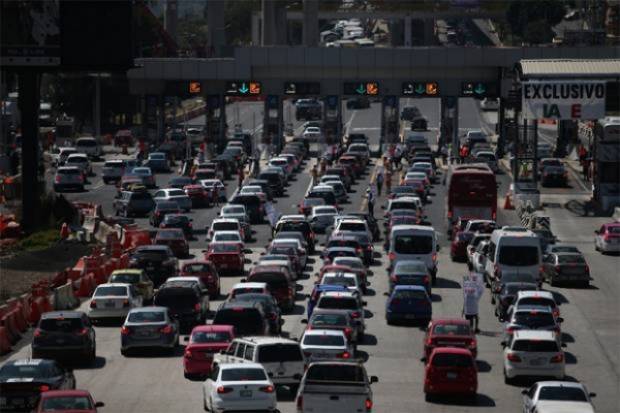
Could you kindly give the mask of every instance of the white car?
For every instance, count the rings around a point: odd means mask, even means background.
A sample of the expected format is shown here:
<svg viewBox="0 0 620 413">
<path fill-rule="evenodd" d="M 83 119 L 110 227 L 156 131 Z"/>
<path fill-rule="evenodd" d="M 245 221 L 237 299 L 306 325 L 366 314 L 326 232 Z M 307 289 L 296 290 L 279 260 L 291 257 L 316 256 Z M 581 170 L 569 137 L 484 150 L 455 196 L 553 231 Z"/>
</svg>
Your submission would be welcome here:
<svg viewBox="0 0 620 413">
<path fill-rule="evenodd" d="M 52 162 L 54 166 L 63 166 L 66 161 L 67 157 L 71 154 L 78 153 L 77 149 L 73 147 L 60 147 L 55 154 L 52 155 Z"/>
<path fill-rule="evenodd" d="M 620 252 L 620 223 L 611 223 L 602 225 L 599 229 L 595 231 L 595 250 L 602 252 L 600 253 L 616 252 Z"/>
<path fill-rule="evenodd" d="M 569 381 L 541 381 L 536 383 L 529 388 L 522 391 L 523 397 L 523 413 L 530 413 L 534 412 L 539 413 L 553 413 L 557 412 L 568 413 L 574 412 L 583 413 L 594 413 L 595 411 L 591 401 L 592 397 L 596 397 L 596 393 L 589 393 L 585 386 L 580 383 Z"/>
<path fill-rule="evenodd" d="M 184 190 L 175 188 L 168 188 L 159 190 L 153 195 L 153 199 L 155 202 L 166 201 L 171 201 L 175 202 L 180 206 L 178 207 L 186 212 L 191 210 L 192 206 L 192 202 Z"/>
<path fill-rule="evenodd" d="M 203 406 L 205 411 L 216 413 L 227 411 L 260 411 L 275 412 L 277 407 L 275 386 L 269 378 L 264 368 L 261 364 L 250 362 L 243 363 L 217 364 L 213 366 L 211 373 L 203 385 Z"/>
<path fill-rule="evenodd" d="M 553 377 L 559 380 L 563 379 L 565 375 L 565 355 L 562 349 L 565 345 L 560 345 L 556 332 L 552 331 L 538 330 L 515 330 L 508 342 L 503 342 L 504 348 L 503 355 L 504 363 L 504 375 L 507 385 L 513 378 L 524 376 Z"/>
<path fill-rule="evenodd" d="M 131 309 L 143 306 L 143 299 L 133 285 L 121 283 L 106 283 L 98 286 L 95 290 L 91 299 L 89 307 L 89 314 L 90 320 L 118 318 L 125 318 Z"/>
<path fill-rule="evenodd" d="M 74 166 L 64 166 L 57 169 L 54 179 L 54 192 L 60 192 L 72 189 L 77 190 L 81 192 L 84 191 L 84 185 L 85 179 L 83 174 L 80 169 Z"/>
<path fill-rule="evenodd" d="M 321 279 L 321 285 L 342 285 L 346 287 L 351 291 L 358 292 L 361 296 L 362 292 L 362 288 L 359 279 L 355 273 L 337 272 L 326 272 Z"/>
<path fill-rule="evenodd" d="M 321 206 L 316 206 L 312 207 L 312 211 L 309 218 L 309 221 L 314 231 L 319 233 L 323 233 L 330 227 L 334 225 L 334 220 L 339 214 L 338 209 L 334 206 L 323 205 Z"/>
<path fill-rule="evenodd" d="M 215 231 L 212 236 L 211 241 L 213 243 L 223 242 L 236 243 L 241 246 L 241 250 L 245 249 L 245 245 L 242 237 L 239 231 L 233 231 L 228 230 L 224 231 Z"/>
<path fill-rule="evenodd" d="M 226 231 L 230 231 L 239 232 L 245 240 L 245 235 L 243 227 L 238 219 L 228 218 L 219 218 L 213 220 L 207 234 L 207 240 L 211 238 L 217 232 Z"/>
<path fill-rule="evenodd" d="M 318 142 L 322 141 L 323 135 L 320 128 L 316 127 L 309 127 L 307 128 L 306 128 L 302 135 L 304 139 L 306 139 L 311 142 Z"/>
<path fill-rule="evenodd" d="M 240 283 L 234 284 L 229 295 L 229 298 L 233 298 L 239 295 L 246 294 L 270 294 L 270 292 L 267 283 L 263 282 L 242 282 Z"/>
<path fill-rule="evenodd" d="M 73 153 L 68 156 L 63 166 L 75 166 L 81 170 L 85 177 L 92 175 L 92 167 L 89 160 L 87 155 L 83 153 Z"/>
<path fill-rule="evenodd" d="M 94 137 L 81 137 L 76 140 L 75 146 L 78 151 L 87 155 L 92 158 L 98 158 L 102 156 L 103 152 L 101 147 L 97 141 Z"/>
<path fill-rule="evenodd" d="M 366 221 L 367 220 L 362 219 L 344 218 L 340 219 L 336 218 L 335 221 L 334 233 L 344 231 L 348 232 L 357 233 L 364 235 L 371 240 L 373 239 L 372 234 Z"/>
<path fill-rule="evenodd" d="M 312 361 L 330 359 L 351 359 L 354 355 L 354 350 L 349 343 L 343 330 L 321 329 L 313 329 L 311 330 L 306 330 L 300 341 L 302 350 L 307 360 Z"/>
</svg>

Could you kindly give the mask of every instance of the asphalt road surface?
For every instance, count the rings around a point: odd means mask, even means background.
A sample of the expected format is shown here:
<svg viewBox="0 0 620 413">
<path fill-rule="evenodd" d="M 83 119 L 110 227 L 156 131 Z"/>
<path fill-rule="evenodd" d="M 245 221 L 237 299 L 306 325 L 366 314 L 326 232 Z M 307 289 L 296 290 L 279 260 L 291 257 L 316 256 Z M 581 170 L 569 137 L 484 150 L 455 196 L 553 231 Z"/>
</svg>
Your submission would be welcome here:
<svg viewBox="0 0 620 413">
<path fill-rule="evenodd" d="M 380 382 L 373 385 L 375 412 L 515 412 L 521 410 L 521 385 L 505 385 L 502 373 L 501 325 L 494 316 L 488 292 L 480 301 L 481 332 L 478 336 L 479 393 L 475 403 L 467 404 L 456 400 L 444 399 L 431 403 L 424 402 L 422 350 L 423 331 L 418 327 L 388 326 L 384 318 L 385 294 L 388 288 L 386 269 L 387 260 L 380 242 L 375 244 L 375 251 L 380 253 L 372 267 L 371 285 L 367 301 L 367 338 L 359 348 L 369 374 L 379 376 Z M 553 229 L 562 242 L 577 244 L 585 254 L 594 278 L 590 289 L 551 288 L 561 303 L 564 338 L 568 345 L 566 349 L 567 375 L 583 382 L 599 396 L 594 400 L 597 412 L 616 413 L 620 410 L 618 391 L 619 311 L 618 275 L 620 259 L 616 256 L 603 256 L 593 250 L 592 232 L 601 222 L 601 218 L 581 218 L 567 208 L 549 208 Z M 172 356 L 146 352 L 129 358 L 120 355 L 120 327 L 97 327 L 97 367 L 76 369 L 78 387 L 90 390 L 95 398 L 106 403 L 105 412 L 155 413 L 160 412 L 196 412 L 202 409 L 201 383 L 183 379 L 182 347 Z M 438 233 L 442 248 L 439 255 L 438 285 L 433 290 L 433 317 L 459 317 L 462 309 L 461 278 L 467 273 L 465 264 L 452 262 L 449 257 L 445 220 L 445 187 L 437 183 L 425 211 Z M 370 109 L 346 112 L 344 118 L 349 127 L 368 134 L 374 144 L 378 143 L 380 119 L 378 105 L 374 103 Z M 105 212 L 110 213 L 115 188 L 100 184 L 100 165 L 96 165 L 96 175 L 88 192 L 68 196 L 73 200 L 86 200 L 102 204 Z M 310 178 L 308 173 L 300 173 L 288 188 L 287 194 L 275 206 L 282 213 L 295 213 L 297 204 L 307 190 Z M 463 128 L 488 127 L 475 101 L 462 99 L 459 111 Z M 285 316 L 284 330 L 290 337 L 300 337 L 304 327 L 299 321 L 305 317 L 305 300 L 299 300 L 293 314 Z M 434 142 L 439 119 L 438 100 L 428 99 L 414 102 L 429 119 L 429 139 Z M 357 211 L 364 207 L 362 196 L 373 172 L 370 167 L 367 175 L 356 184 L 344 211 Z M 259 118 L 261 104 L 243 103 L 239 110 L 239 121 L 245 128 L 253 129 L 255 116 Z M 269 239 L 268 225 L 254 226 L 256 241 L 247 245 L 252 249 L 251 260 L 255 261 Z M 304 287 L 300 294 L 310 293 L 321 259 L 315 254 L 306 271 L 306 276 L 297 281 Z M 195 228 L 202 228 L 215 217 L 216 208 L 192 210 Z M 283 412 L 295 412 L 294 397 L 283 388 L 278 394 L 278 407 Z M 516 213 L 502 209 L 497 211 L 499 225 L 517 224 Z M 197 254 L 206 246 L 203 233 L 191 243 L 192 253 Z M 505 172 L 497 175 L 502 196 L 507 190 L 510 178 Z M 224 294 L 242 277 L 224 277 L 222 290 Z M 24 358 L 31 354 L 27 345 L 9 358 Z M 164 184 L 171 176 L 157 175 L 157 183 Z M 234 190 L 236 179 L 228 182 L 228 194 Z M 211 302 L 211 310 L 216 309 L 221 300 Z M 382 210 L 376 206 L 375 215 L 382 216 Z M 148 226 L 147 220 L 137 220 L 142 225 Z M 574 189 L 566 188 L 567 196 Z"/>
</svg>

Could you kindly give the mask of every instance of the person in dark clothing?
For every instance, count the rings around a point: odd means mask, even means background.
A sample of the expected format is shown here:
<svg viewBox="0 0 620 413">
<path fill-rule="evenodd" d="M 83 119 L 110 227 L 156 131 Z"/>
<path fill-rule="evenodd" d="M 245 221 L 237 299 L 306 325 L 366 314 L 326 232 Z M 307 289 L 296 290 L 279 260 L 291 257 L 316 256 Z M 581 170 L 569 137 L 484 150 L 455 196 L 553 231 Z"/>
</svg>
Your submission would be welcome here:
<svg viewBox="0 0 620 413">
<path fill-rule="evenodd" d="M 11 175 L 16 175 L 19 173 L 20 155 L 18 151 L 14 148 L 13 148 L 11 153 L 10 156 L 10 163 Z"/>
</svg>

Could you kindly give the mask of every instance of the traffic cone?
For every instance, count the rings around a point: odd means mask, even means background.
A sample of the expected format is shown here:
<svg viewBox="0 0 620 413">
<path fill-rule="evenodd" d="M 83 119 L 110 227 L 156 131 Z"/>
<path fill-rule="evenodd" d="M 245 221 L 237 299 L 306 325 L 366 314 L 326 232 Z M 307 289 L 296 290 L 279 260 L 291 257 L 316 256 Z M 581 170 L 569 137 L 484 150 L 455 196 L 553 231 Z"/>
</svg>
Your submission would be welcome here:
<svg viewBox="0 0 620 413">
<path fill-rule="evenodd" d="M 506 196 L 504 205 L 504 209 L 507 210 L 513 210 L 514 208 L 514 207 L 511 202 L 511 195 L 509 192 Z"/>
<path fill-rule="evenodd" d="M 70 232 L 67 224 L 66 222 L 62 224 L 60 232 L 60 236 L 61 240 L 66 240 L 68 237 Z"/>
</svg>

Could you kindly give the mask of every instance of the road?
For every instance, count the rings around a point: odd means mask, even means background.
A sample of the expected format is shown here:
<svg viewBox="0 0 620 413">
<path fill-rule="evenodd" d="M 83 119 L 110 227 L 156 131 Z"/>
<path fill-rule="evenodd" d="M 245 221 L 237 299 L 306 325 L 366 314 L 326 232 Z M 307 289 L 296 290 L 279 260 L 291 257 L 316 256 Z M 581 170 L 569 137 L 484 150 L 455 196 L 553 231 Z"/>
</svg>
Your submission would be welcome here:
<svg viewBox="0 0 620 413">
<path fill-rule="evenodd" d="M 494 318 L 489 293 L 481 299 L 481 332 L 478 337 L 479 394 L 476 403 L 472 405 L 449 399 L 427 404 L 423 396 L 423 365 L 421 361 L 423 330 L 413 327 L 387 326 L 384 319 L 385 293 L 388 287 L 386 269 L 387 261 L 380 242 L 374 248 L 382 254 L 372 267 L 371 288 L 366 300 L 368 304 L 367 339 L 358 347 L 370 374 L 379 376 L 380 382 L 373 385 L 375 412 L 516 412 L 521 408 L 521 386 L 504 384 L 500 340 L 501 324 Z M 617 256 L 603 256 L 593 250 L 592 233 L 602 218 L 579 218 L 575 212 L 561 206 L 546 211 L 552 218 L 552 228 L 561 241 L 577 244 L 584 252 L 594 278 L 591 289 L 551 288 L 560 301 L 566 342 L 567 375 L 585 383 L 591 391 L 598 393 L 595 403 L 598 412 L 617 413 L 620 409 L 618 390 L 618 360 L 620 313 L 617 298 L 619 294 L 618 270 L 620 261 Z M 196 412 L 202 409 L 201 383 L 183 379 L 181 348 L 172 356 L 145 354 L 128 358 L 120 355 L 120 332 L 118 327 L 97 327 L 98 360 L 95 368 L 76 369 L 78 387 L 90 390 L 96 399 L 106 402 L 105 412 L 155 413 L 176 411 Z M 449 247 L 445 234 L 445 187 L 437 184 L 426 212 L 438 233 L 442 248 L 439 255 L 438 285 L 433 291 L 433 317 L 460 317 L 462 306 L 461 280 L 466 271 L 465 264 L 452 262 L 449 257 Z M 376 145 L 379 135 L 379 106 L 374 105 L 368 110 L 346 111 L 344 118 L 349 127 L 367 133 Z M 293 213 L 309 184 L 309 173 L 300 173 L 290 186 L 286 197 L 278 199 L 277 208 L 281 213 Z M 487 123 L 480 114 L 475 101 L 463 99 L 459 110 L 462 128 L 481 128 Z M 73 195 L 69 198 L 103 203 L 105 213 L 110 213 L 113 188 L 95 183 L 89 192 Z M 426 134 L 434 141 L 439 117 L 439 106 L 436 99 L 414 101 L 428 119 L 431 131 Z M 301 337 L 304 302 L 299 300 L 295 313 L 285 316 L 284 330 L 292 337 Z M 362 196 L 371 175 L 371 170 L 355 187 L 344 210 L 355 211 L 363 207 Z M 256 226 L 256 242 L 249 244 L 253 252 L 250 257 L 254 262 L 269 239 L 268 226 Z M 320 259 L 314 255 L 304 278 L 299 281 L 306 295 L 313 286 L 313 274 L 320 269 Z M 248 129 L 252 123 L 252 114 L 260 110 L 260 105 L 245 102 L 240 109 L 240 121 Z M 215 209 L 192 211 L 195 227 L 202 228 L 215 217 Z M 285 389 L 278 393 L 279 409 L 284 413 L 296 411 L 293 398 Z M 502 225 L 518 224 L 515 212 L 499 209 L 498 222 Z M 511 178 L 505 172 L 498 175 L 501 195 L 507 191 Z M 223 292 L 227 292 L 240 277 L 223 277 Z M 206 244 L 202 238 L 191 243 L 192 253 L 198 254 Z M 30 355 L 29 347 L 25 346 L 9 358 L 22 358 Z M 169 177 L 159 174 L 158 183 L 165 183 Z M 228 181 L 229 193 L 235 188 L 236 182 Z M 215 310 L 221 299 L 211 303 L 211 308 Z M 375 208 L 376 214 L 382 214 L 381 208 Z"/>
</svg>

